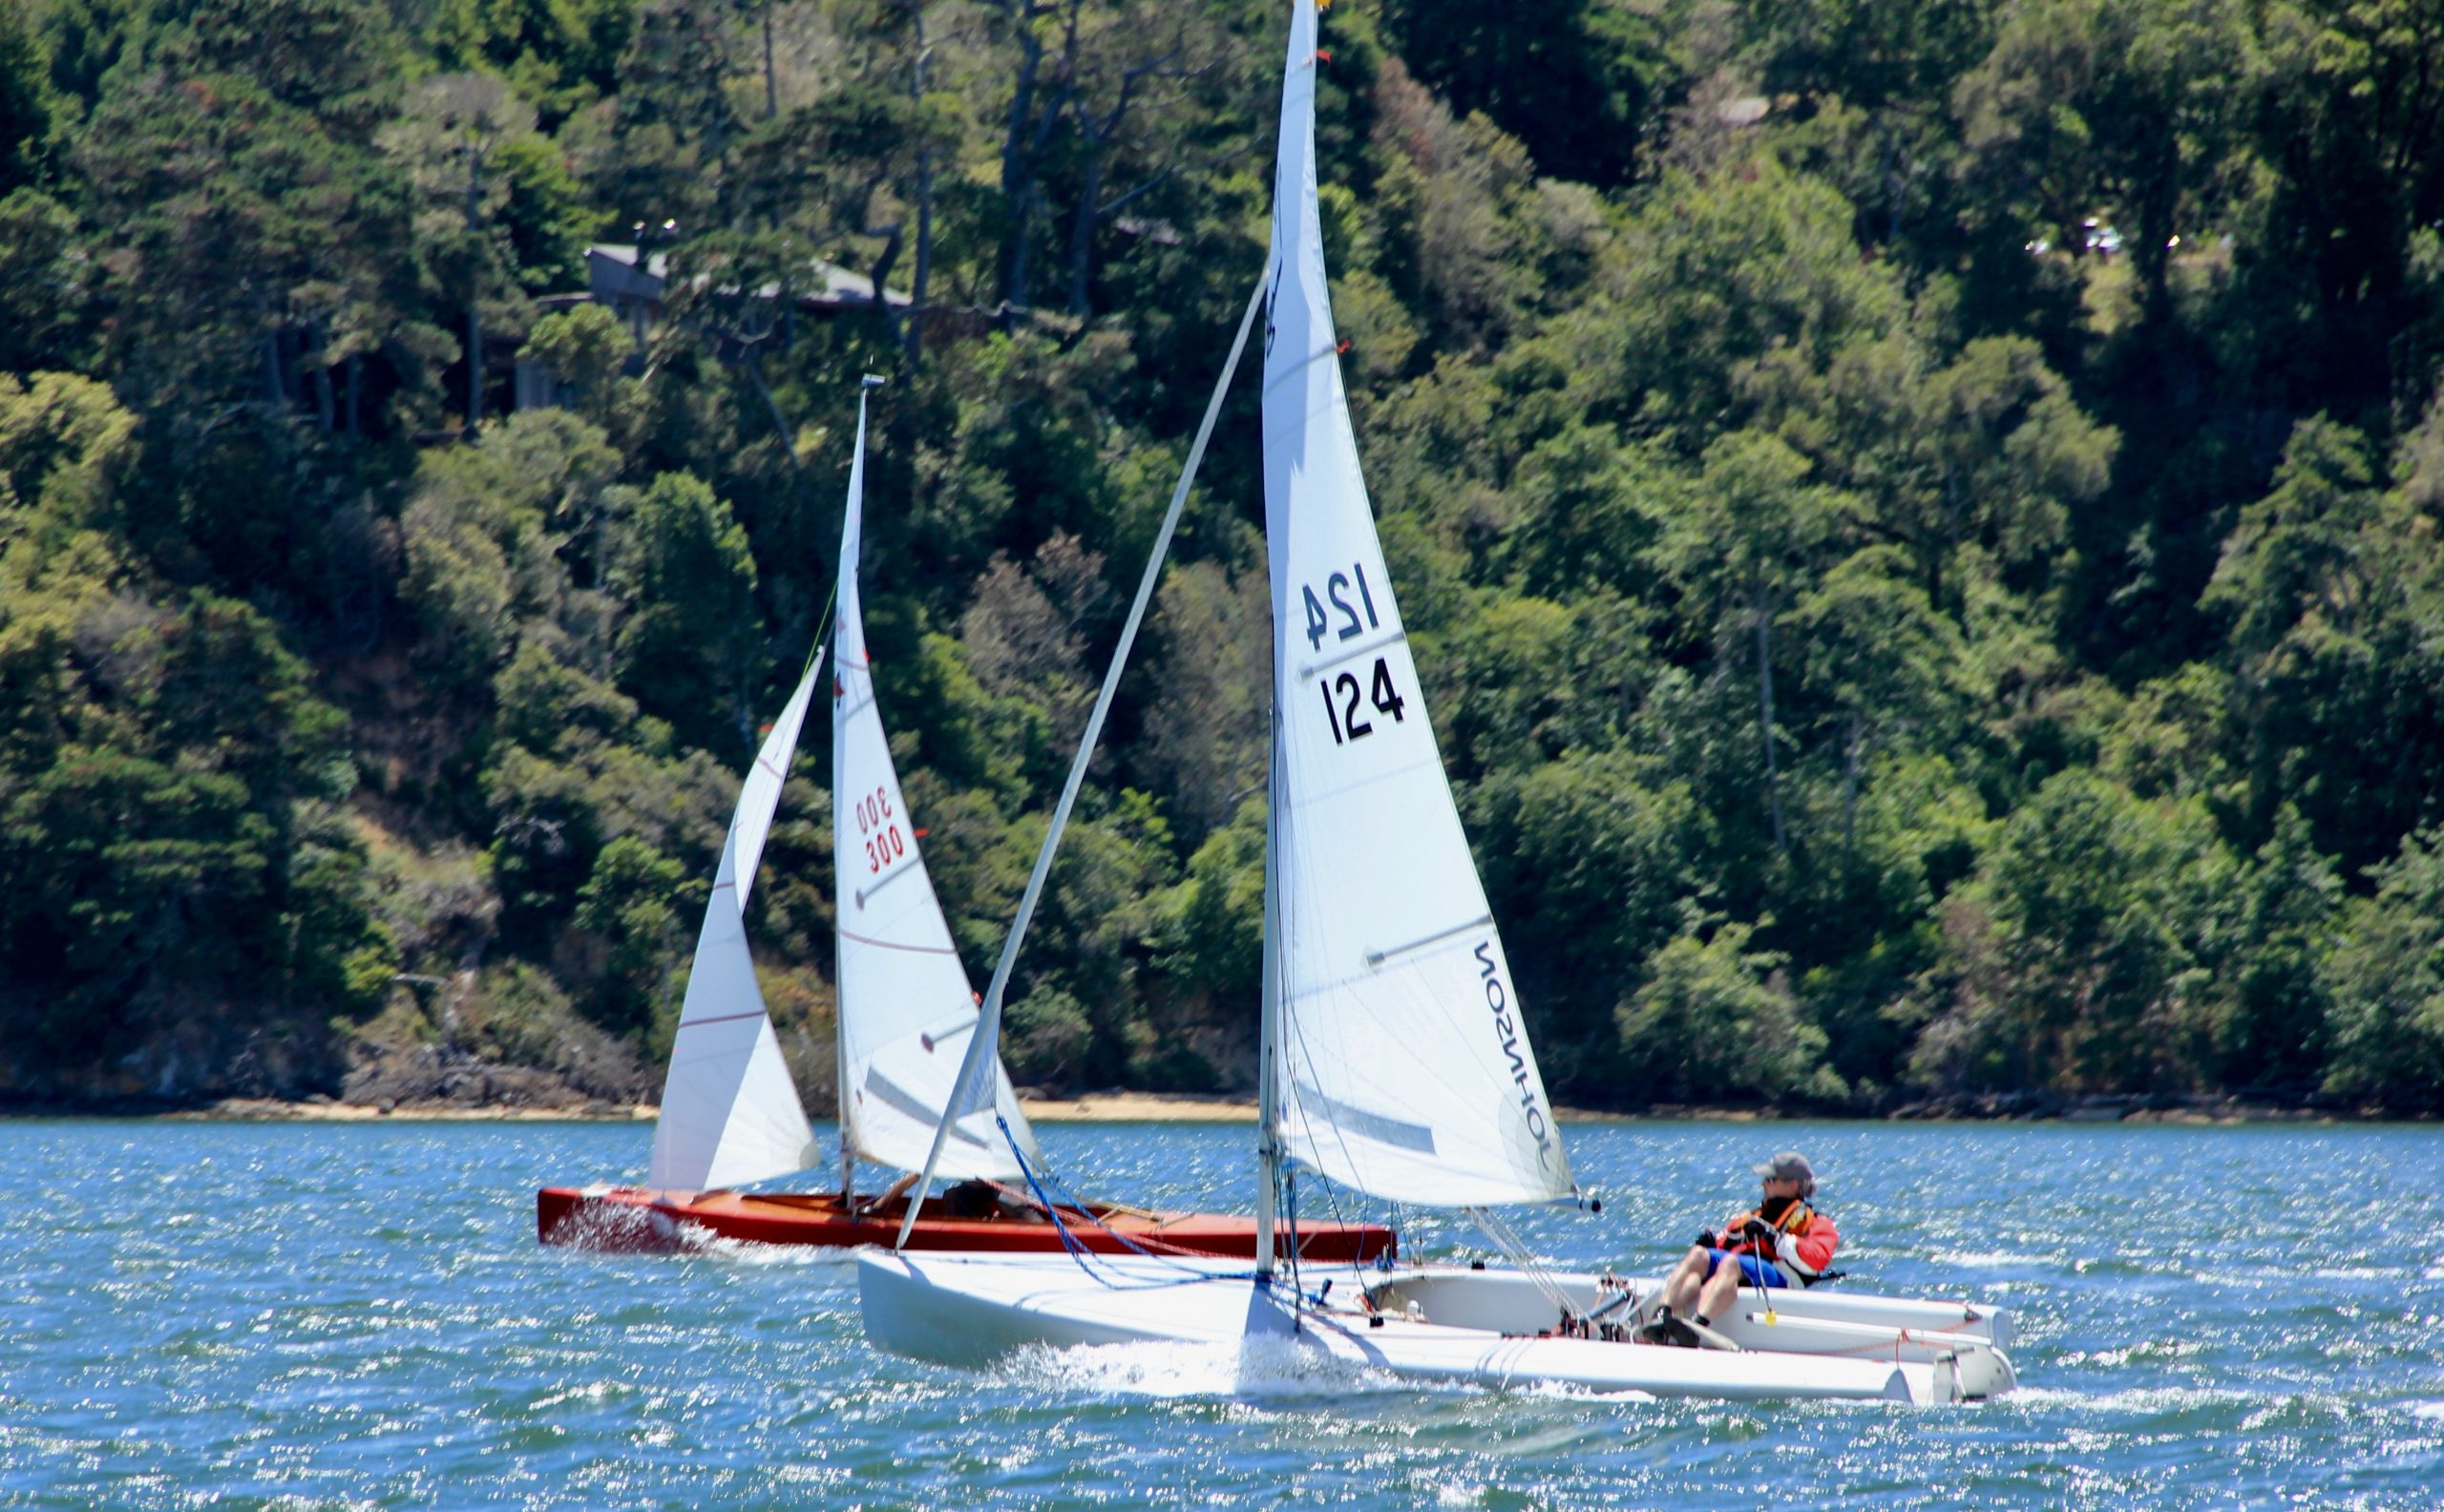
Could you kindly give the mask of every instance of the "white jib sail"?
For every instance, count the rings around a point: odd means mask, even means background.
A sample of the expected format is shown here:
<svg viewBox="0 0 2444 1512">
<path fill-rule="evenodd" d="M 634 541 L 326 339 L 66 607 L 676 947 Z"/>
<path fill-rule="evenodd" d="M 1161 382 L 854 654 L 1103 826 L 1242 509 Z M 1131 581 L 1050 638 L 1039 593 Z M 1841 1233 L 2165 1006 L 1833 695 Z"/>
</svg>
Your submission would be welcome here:
<svg viewBox="0 0 2444 1512">
<path fill-rule="evenodd" d="M 822 665 L 819 651 L 764 742 L 743 785 L 701 930 L 664 1085 L 648 1182 L 659 1189 L 706 1190 L 788 1174 L 812 1165 L 816 1155 L 812 1135 L 760 993 L 747 943 L 742 914 Z"/>
<path fill-rule="evenodd" d="M 1509 969 L 1450 792 L 1372 518 L 1345 400 L 1318 225 L 1314 121 L 1317 32 L 1314 0 L 1297 0 L 1289 44 L 1278 148 L 1272 296 L 1263 390 L 1264 470 L 1275 623 L 1276 715 L 1281 738 L 1271 795 L 1279 808 L 1278 906 L 1282 1003 L 1275 1063 L 1280 1135 L 1288 1155 L 1337 1181 L 1400 1203 L 1444 1206 L 1551 1200 L 1574 1191 L 1570 1167 L 1524 1025 Z"/>
<path fill-rule="evenodd" d="M 924 1166 L 978 1018 L 978 1003 L 927 872 L 904 802 L 874 698 L 863 629 L 857 574 L 861 534 L 864 432 L 862 408 L 840 557 L 834 646 L 833 788 L 841 1125 L 848 1147 L 859 1157 L 914 1171 Z M 943 1175 L 1018 1181 L 1023 1173 L 986 1109 L 955 1124 L 937 1170 Z M 1031 1164 L 1041 1156 L 999 1058 L 995 1062 L 996 1105 Z"/>
</svg>

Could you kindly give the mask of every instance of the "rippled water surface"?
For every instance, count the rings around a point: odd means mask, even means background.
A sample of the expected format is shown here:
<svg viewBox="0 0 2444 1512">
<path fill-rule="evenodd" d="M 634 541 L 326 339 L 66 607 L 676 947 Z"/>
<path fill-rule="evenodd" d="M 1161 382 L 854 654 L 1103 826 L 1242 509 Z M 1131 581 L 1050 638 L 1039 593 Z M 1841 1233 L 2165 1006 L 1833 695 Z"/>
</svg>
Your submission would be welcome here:
<svg viewBox="0 0 2444 1512">
<path fill-rule="evenodd" d="M 720 1247 L 675 1257 L 541 1250 L 533 1239 L 532 1187 L 641 1172 L 651 1136 L 644 1126 L 391 1123 L 334 1125 L 0 1123 L 0 1506 L 1033 1507 L 1309 1505 L 1488 1507 L 2444 1507 L 2444 1212 L 2434 1196 L 2444 1138 L 2425 1129 L 2193 1130 L 2033 1126 L 1638 1124 L 1573 1127 L 1572 1161 L 1607 1210 L 1523 1215 L 1528 1242 L 1562 1262 L 1659 1269 L 1684 1234 L 1750 1192 L 1747 1163 L 1793 1143 L 1815 1155 L 1856 1288 L 1978 1295 L 2015 1309 L 2022 1394 L 1969 1407 L 1688 1404 L 1533 1391 L 1426 1390 L 1306 1370 L 1294 1355 L 1247 1359 L 1149 1347 L 1047 1355 L 981 1376 L 880 1356 L 861 1337 L 853 1263 L 835 1254 Z M 1047 1125 L 1043 1143 L 1076 1188 L 1152 1204 L 1244 1207 L 1249 1131 L 1228 1126 Z M 1484 1253 L 1469 1229 L 1421 1219 L 1409 1230 L 1420 1253 Z"/>
</svg>

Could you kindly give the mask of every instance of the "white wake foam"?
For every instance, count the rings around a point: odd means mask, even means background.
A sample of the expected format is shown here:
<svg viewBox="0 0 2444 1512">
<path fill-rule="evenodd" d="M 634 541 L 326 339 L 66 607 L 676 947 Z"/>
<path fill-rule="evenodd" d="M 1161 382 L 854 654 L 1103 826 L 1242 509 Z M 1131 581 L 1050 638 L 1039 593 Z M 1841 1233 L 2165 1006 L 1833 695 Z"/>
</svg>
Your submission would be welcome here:
<svg viewBox="0 0 2444 1512">
<path fill-rule="evenodd" d="M 1004 1362 L 998 1372 L 1015 1384 L 1105 1396 L 1165 1397 L 1267 1397 L 1345 1395 L 1353 1391 L 1416 1388 L 1386 1373 L 1345 1362 L 1291 1339 L 1260 1338 L 1227 1344 L 1152 1342 L 1063 1347 L 1030 1346 Z"/>
</svg>

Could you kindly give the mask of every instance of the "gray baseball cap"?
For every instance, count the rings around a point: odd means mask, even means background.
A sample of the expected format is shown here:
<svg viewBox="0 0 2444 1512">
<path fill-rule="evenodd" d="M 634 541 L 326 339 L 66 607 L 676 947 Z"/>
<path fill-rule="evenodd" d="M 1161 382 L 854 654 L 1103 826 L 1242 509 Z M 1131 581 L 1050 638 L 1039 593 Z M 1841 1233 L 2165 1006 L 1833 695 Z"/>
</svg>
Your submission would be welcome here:
<svg viewBox="0 0 2444 1512">
<path fill-rule="evenodd" d="M 1751 1168 L 1760 1178 L 1797 1179 L 1801 1183 L 1803 1194 L 1813 1193 L 1817 1180 L 1812 1166 L 1806 1158 L 1795 1149 L 1777 1153 L 1769 1162 L 1758 1164 Z"/>
</svg>

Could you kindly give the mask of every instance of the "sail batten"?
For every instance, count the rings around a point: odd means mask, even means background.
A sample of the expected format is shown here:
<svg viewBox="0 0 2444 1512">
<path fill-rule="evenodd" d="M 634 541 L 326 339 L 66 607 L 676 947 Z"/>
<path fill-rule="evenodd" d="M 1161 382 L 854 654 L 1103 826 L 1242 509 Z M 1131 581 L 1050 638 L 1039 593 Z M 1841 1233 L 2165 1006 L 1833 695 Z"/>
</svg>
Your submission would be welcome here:
<svg viewBox="0 0 2444 1512">
<path fill-rule="evenodd" d="M 974 1031 L 978 1000 L 953 940 L 905 806 L 875 698 L 864 632 L 858 572 L 862 539 L 864 422 L 862 405 L 841 546 L 833 651 L 833 799 L 840 1115 L 844 1144 L 856 1157 L 913 1171 L 924 1166 Z M 1040 1158 L 1034 1137 L 997 1055 L 988 1107 L 954 1122 L 940 1168 L 947 1175 L 1014 1181 L 1022 1177 L 1018 1158 L 992 1124 L 997 1111 L 1030 1162 Z"/>
<path fill-rule="evenodd" d="M 1321 243 L 1314 126 L 1316 20 L 1313 0 L 1298 0 L 1288 45 L 1275 185 L 1274 263 L 1263 389 L 1264 470 L 1275 640 L 1273 909 L 1281 979 L 1269 1072 L 1277 1103 L 1267 1111 L 1288 1157 L 1338 1182 L 1402 1203 L 1450 1207 L 1554 1200 L 1573 1191 L 1570 1168 L 1519 1011 L 1511 975 L 1448 786 L 1364 484 L 1341 376 Z"/>
</svg>

